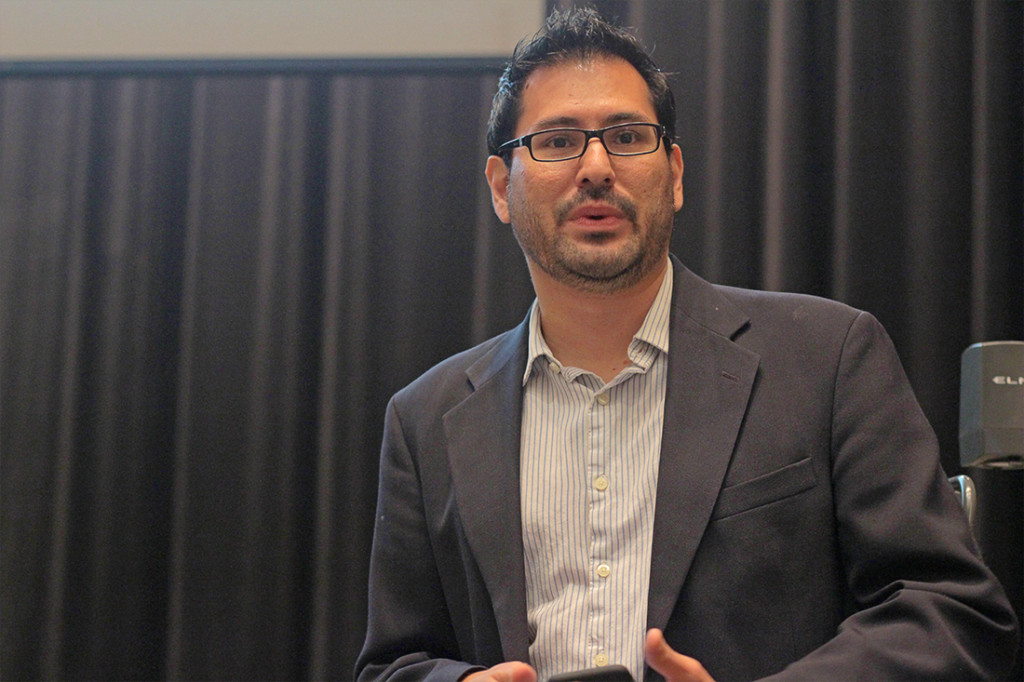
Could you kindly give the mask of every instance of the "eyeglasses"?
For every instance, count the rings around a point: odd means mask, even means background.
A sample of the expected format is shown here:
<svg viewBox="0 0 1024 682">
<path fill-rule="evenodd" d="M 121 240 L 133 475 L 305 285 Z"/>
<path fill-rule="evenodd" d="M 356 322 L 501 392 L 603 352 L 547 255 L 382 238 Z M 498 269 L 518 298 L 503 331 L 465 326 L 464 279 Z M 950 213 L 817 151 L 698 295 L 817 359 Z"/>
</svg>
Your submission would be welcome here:
<svg viewBox="0 0 1024 682">
<path fill-rule="evenodd" d="M 545 130 L 525 135 L 502 144 L 496 149 L 499 153 L 519 147 L 527 147 L 533 159 L 542 162 L 564 161 L 581 157 L 587 149 L 590 139 L 595 138 L 599 139 L 609 154 L 616 156 L 633 156 L 653 153 L 658 149 L 665 134 L 664 126 L 651 123 L 623 123 L 596 130 L 588 130 L 573 128 L 564 128 Z"/>
</svg>

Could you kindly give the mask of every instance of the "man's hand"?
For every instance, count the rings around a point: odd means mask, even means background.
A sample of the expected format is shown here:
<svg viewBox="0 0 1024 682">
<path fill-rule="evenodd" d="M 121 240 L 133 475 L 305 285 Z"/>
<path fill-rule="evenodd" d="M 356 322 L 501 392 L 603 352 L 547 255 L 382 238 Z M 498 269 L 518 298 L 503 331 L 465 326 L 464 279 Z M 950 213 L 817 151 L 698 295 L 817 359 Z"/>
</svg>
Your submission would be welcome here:
<svg viewBox="0 0 1024 682">
<path fill-rule="evenodd" d="M 644 647 L 645 659 L 648 665 L 663 676 L 667 682 L 714 682 L 713 678 L 709 675 L 700 662 L 693 658 L 677 653 L 667 644 L 661 631 L 657 629 L 650 629 L 647 634 Z"/>
<path fill-rule="evenodd" d="M 512 661 L 499 664 L 487 670 L 474 673 L 464 678 L 461 682 L 537 682 L 537 676 L 535 670 L 528 664 L 517 661 Z"/>
</svg>

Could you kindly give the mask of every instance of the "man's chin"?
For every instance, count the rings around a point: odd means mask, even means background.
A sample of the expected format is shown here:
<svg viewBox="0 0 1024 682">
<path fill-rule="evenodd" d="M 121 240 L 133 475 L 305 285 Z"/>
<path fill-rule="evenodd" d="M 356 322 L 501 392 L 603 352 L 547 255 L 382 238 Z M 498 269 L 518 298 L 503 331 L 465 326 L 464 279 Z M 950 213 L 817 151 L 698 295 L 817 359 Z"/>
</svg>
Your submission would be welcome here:
<svg viewBox="0 0 1024 682">
<path fill-rule="evenodd" d="M 642 255 L 633 243 L 591 243 L 576 245 L 560 259 L 566 268 L 582 275 L 597 279 L 612 279 L 617 277 L 622 273 L 638 266 L 642 260 Z"/>
<path fill-rule="evenodd" d="M 566 283 L 588 291 L 610 293 L 622 290 L 631 286 L 641 279 L 642 262 L 637 259 L 611 260 L 603 259 L 599 260 L 580 261 L 562 265 L 560 277 L 556 272 L 555 276 Z"/>
</svg>

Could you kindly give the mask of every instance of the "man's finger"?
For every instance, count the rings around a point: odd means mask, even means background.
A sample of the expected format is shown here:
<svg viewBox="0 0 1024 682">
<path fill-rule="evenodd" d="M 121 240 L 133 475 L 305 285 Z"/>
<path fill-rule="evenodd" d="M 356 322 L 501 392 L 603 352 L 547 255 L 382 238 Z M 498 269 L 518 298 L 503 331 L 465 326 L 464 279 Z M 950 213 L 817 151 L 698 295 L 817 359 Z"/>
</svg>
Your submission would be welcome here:
<svg viewBox="0 0 1024 682">
<path fill-rule="evenodd" d="M 463 682 L 537 682 L 537 675 L 533 668 L 526 663 L 515 661 L 502 663 L 487 670 L 475 673 L 463 678 Z"/>
<path fill-rule="evenodd" d="M 652 628 L 647 634 L 644 648 L 646 661 L 649 666 L 663 676 L 667 682 L 715 682 L 697 659 L 677 653 L 669 646 L 660 630 Z"/>
</svg>

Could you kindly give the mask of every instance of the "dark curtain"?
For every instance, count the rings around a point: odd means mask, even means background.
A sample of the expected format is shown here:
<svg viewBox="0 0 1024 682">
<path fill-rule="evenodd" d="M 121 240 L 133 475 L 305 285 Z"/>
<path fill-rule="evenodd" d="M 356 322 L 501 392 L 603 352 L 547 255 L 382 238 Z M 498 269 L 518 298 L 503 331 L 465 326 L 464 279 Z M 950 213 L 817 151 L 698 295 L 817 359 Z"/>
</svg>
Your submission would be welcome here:
<svg viewBox="0 0 1024 682">
<path fill-rule="evenodd" d="M 482 173 L 486 117 L 499 66 L 484 59 L 388 62 L 1 65 L 0 98 L 0 678 L 16 679 L 347 679 L 362 640 L 382 415 L 389 396 L 436 361 L 517 323 L 533 296 L 516 242 L 493 215 Z M 609 2 L 593 4 L 639 31 L 674 77 L 687 202 L 677 221 L 674 250 L 694 271 L 721 283 L 822 294 L 870 310 L 889 328 L 940 441 L 947 470 L 956 471 L 959 353 L 973 341 L 1024 338 L 1024 229 L 1022 225 L 1022 5 L 1008 2 Z"/>
</svg>

